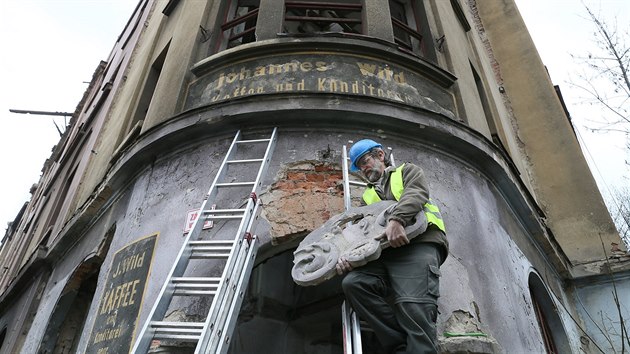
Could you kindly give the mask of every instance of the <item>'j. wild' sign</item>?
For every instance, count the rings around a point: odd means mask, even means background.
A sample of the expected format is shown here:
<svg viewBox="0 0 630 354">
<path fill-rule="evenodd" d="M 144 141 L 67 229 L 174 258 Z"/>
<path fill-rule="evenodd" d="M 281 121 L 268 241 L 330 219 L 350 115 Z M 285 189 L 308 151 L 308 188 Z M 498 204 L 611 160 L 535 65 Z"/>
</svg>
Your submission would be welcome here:
<svg viewBox="0 0 630 354">
<path fill-rule="evenodd" d="M 105 354 L 129 353 L 131 346 L 147 280 L 150 270 L 157 234 L 153 234 L 128 245 L 116 252 L 99 303 L 95 320 L 86 353 Z"/>
</svg>

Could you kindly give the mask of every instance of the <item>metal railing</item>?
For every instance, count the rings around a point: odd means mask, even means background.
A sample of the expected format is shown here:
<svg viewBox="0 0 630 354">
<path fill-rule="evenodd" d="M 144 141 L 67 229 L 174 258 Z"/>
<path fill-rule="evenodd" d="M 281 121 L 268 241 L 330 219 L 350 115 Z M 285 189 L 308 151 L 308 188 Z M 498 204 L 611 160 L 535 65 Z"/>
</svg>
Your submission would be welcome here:
<svg viewBox="0 0 630 354">
<path fill-rule="evenodd" d="M 412 43 L 411 38 L 415 38 L 419 43 L 418 48 L 421 48 L 423 43 L 422 44 L 423 36 L 419 32 L 400 20 L 392 17 L 392 23 L 394 31 L 394 38 L 396 43 L 400 46 L 411 51 L 415 50 L 414 49 Z M 404 32 L 405 37 L 403 38 L 400 37 L 401 32 Z"/>
<path fill-rule="evenodd" d="M 259 9 L 256 8 L 225 23 L 220 27 L 225 37 L 227 35 L 227 47 L 230 48 L 242 44 L 253 42 L 256 40 L 254 34 L 255 32 Z M 243 24 L 242 28 L 238 28 L 238 26 Z"/>
</svg>

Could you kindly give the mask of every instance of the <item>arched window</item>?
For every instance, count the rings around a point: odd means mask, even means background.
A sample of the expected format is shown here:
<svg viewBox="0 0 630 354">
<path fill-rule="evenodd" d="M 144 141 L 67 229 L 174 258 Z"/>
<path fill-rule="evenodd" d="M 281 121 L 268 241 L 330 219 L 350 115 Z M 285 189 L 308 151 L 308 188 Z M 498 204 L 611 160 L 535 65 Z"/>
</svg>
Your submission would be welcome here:
<svg viewBox="0 0 630 354">
<path fill-rule="evenodd" d="M 82 264 L 77 268 L 67 283 L 57 303 L 48 323 L 47 328 L 39 348 L 39 353 L 67 353 L 76 352 L 79 341 L 95 291 L 97 284 L 101 261 L 98 257 L 93 257 Z"/>
<path fill-rule="evenodd" d="M 571 350 L 568 339 L 554 302 L 542 280 L 535 272 L 531 272 L 528 281 L 533 308 L 537 318 L 540 328 L 544 345 L 547 353 L 560 353 L 571 352 Z"/>
</svg>

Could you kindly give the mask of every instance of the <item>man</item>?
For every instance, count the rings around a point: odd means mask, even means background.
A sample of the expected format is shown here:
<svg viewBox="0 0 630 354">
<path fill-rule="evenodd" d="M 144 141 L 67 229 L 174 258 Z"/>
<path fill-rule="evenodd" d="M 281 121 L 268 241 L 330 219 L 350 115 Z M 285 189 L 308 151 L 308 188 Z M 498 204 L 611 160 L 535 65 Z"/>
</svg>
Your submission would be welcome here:
<svg viewBox="0 0 630 354">
<path fill-rule="evenodd" d="M 368 322 L 387 353 L 437 353 L 437 335 L 436 331 L 437 301 L 439 294 L 439 267 L 447 257 L 448 247 L 443 220 L 436 206 L 432 204 L 422 168 L 408 162 L 395 169 L 380 144 L 366 138 L 354 144 L 349 151 L 352 172 L 360 170 L 370 183 L 363 196 L 364 201 L 369 204 L 383 200 L 398 200 L 397 204 L 389 218 L 383 237 L 387 239 L 391 247 L 383 251 L 379 259 L 355 269 L 343 258 L 339 259 L 336 267 L 338 274 L 348 273 L 341 283 L 347 300 L 362 319 Z M 421 211 L 425 212 L 429 225 L 426 232 L 409 241 L 405 233 L 404 228 Z"/>
</svg>

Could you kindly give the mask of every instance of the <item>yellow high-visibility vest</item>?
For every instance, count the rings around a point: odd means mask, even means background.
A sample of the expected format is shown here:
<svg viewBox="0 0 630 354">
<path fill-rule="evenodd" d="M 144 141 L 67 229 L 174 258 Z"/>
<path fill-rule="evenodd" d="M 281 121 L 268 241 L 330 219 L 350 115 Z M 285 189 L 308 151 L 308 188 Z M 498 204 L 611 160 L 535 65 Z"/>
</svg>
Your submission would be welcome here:
<svg viewBox="0 0 630 354">
<path fill-rule="evenodd" d="M 428 223 L 436 226 L 445 233 L 446 233 L 444 222 L 438 207 L 432 203 L 431 198 L 429 201 L 423 205 L 424 212 L 426 216 Z M 390 178 L 390 188 L 392 193 L 398 202 L 404 190 L 402 171 L 404 163 L 393 171 Z M 367 205 L 369 205 L 381 201 L 381 199 L 373 186 L 369 186 L 363 193 L 363 199 Z"/>
</svg>

